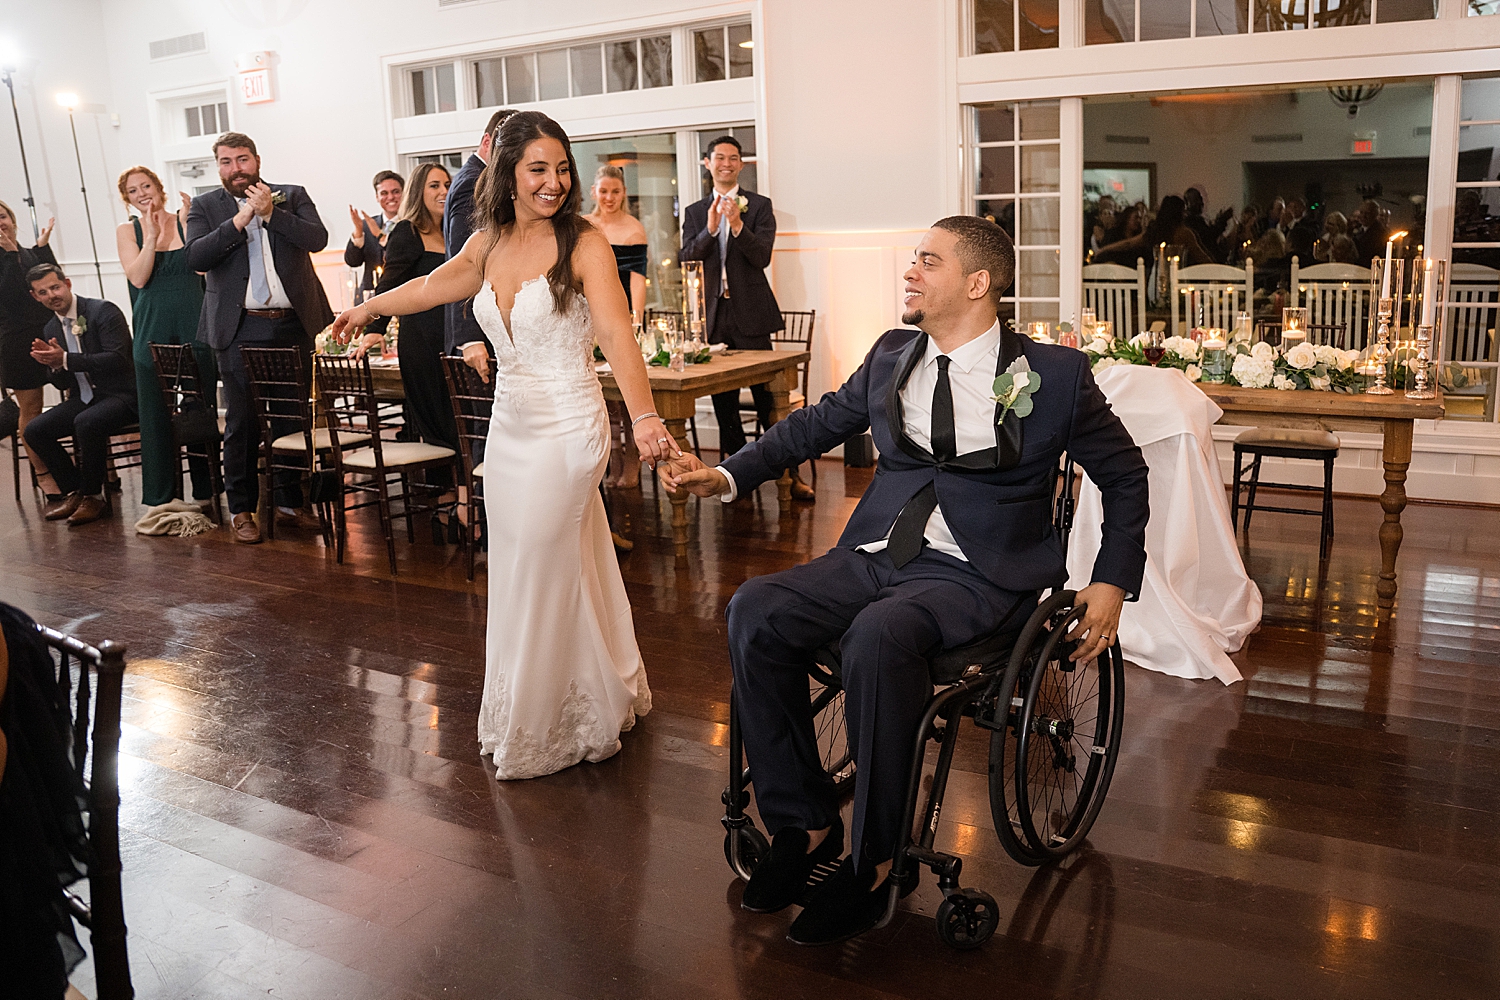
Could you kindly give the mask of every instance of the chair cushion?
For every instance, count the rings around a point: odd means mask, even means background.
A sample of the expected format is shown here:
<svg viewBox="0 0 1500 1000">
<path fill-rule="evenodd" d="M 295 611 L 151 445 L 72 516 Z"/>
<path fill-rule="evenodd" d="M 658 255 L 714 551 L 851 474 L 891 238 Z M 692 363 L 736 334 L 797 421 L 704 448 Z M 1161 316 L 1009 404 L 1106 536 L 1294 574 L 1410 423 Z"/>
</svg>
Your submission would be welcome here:
<svg viewBox="0 0 1500 1000">
<path fill-rule="evenodd" d="M 484 474 L 484 462 L 480 461 L 473 469 L 473 475 L 477 477 L 483 478 Z"/>
<path fill-rule="evenodd" d="M 1274 447 L 1337 451 L 1340 447 L 1341 441 L 1335 434 L 1325 431 L 1278 428 L 1251 428 L 1241 433 L 1235 440 L 1236 447 Z"/>
<path fill-rule="evenodd" d="M 382 442 L 381 450 L 385 466 L 391 468 L 452 458 L 456 454 L 453 449 L 420 442 L 393 442 Z M 342 462 L 345 467 L 368 469 L 376 468 L 374 448 L 363 448 L 343 455 Z"/>
<path fill-rule="evenodd" d="M 272 446 L 274 451 L 300 452 L 305 450 L 305 438 L 301 432 L 281 436 L 273 441 Z M 341 430 L 339 435 L 341 447 L 347 447 L 369 439 L 369 434 L 365 432 Z M 332 447 L 330 433 L 327 428 L 316 428 L 313 433 L 314 450 L 326 450 Z"/>
</svg>

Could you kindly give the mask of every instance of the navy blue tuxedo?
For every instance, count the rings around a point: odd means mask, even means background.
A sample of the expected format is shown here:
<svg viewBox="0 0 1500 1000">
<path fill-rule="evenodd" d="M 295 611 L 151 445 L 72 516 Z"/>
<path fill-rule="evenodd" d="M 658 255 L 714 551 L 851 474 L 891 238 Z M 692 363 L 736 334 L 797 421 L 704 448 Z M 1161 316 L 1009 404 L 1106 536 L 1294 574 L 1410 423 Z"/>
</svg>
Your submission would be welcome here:
<svg viewBox="0 0 1500 1000">
<path fill-rule="evenodd" d="M 459 254 L 474 230 L 474 198 L 477 182 L 486 165 L 477 155 L 471 154 L 452 179 L 444 210 L 443 229 L 447 257 L 451 259 Z M 493 347 L 474 317 L 471 299 L 445 305 L 445 350 L 448 355 L 458 355 L 463 344 L 476 341 L 485 343 L 487 349 L 493 357 Z"/>
<path fill-rule="evenodd" d="M 1060 455 L 1066 450 L 1102 490 L 1105 513 L 1104 536 L 1092 578 L 1138 594 L 1145 565 L 1144 533 L 1148 515 L 1147 469 L 1140 452 L 1094 382 L 1085 354 L 1074 349 L 1039 344 L 1008 331 L 1001 333 L 1001 371 L 1020 353 L 1042 378 L 1031 415 L 1023 419 L 1008 416 L 1001 426 L 998 468 L 970 455 L 940 466 L 902 434 L 898 392 L 926 349 L 927 336 L 919 331 L 898 328 L 881 336 L 849 381 L 812 407 L 798 410 L 769 430 L 760 440 L 723 462 L 742 493 L 781 475 L 781 471 L 825 452 L 869 429 L 880 454 L 876 473 L 837 544 L 850 549 L 885 537 L 905 504 L 934 478 L 941 508 L 955 539 L 972 566 L 995 585 L 1018 592 L 1060 587 L 1066 582 L 1065 554 L 1051 525 L 1053 485 Z"/>
<path fill-rule="evenodd" d="M 814 651 L 835 641 L 841 649 L 848 740 L 856 767 L 852 846 L 857 865 L 892 859 L 902 840 L 901 821 L 912 746 L 932 686 L 926 661 L 941 648 L 963 646 L 1007 623 L 1020 627 L 1040 590 L 1066 583 L 1065 555 L 1050 516 L 1060 455 L 1066 450 L 1101 488 L 1105 511 L 1104 537 L 1092 578 L 1135 594 L 1141 586 L 1148 507 L 1147 468 L 1141 453 L 1096 386 L 1083 353 L 1002 333 L 997 367 L 1002 372 L 1020 354 L 1043 379 L 1028 417 L 1005 416 L 992 446 L 940 464 L 905 434 L 899 391 L 927 350 L 927 335 L 899 328 L 883 335 L 848 382 L 812 407 L 797 411 L 723 464 L 743 493 L 869 429 L 881 453 L 876 473 L 834 549 L 809 563 L 745 582 L 729 604 L 727 620 L 736 705 L 754 773 L 755 802 L 768 830 L 826 828 L 838 814 L 837 796 L 821 766 L 808 695 L 807 669 Z M 889 552 L 863 553 L 857 547 L 886 538 L 903 507 L 932 482 L 945 520 L 965 560 L 924 546 L 913 560 L 897 567 Z"/>
</svg>

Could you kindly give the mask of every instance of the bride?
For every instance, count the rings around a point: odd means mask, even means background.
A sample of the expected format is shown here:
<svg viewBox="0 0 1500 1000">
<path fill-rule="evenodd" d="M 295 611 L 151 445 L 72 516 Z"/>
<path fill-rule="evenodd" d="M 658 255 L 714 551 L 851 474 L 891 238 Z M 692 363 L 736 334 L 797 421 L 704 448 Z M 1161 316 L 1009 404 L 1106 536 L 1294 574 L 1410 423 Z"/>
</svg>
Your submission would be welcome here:
<svg viewBox="0 0 1500 1000">
<path fill-rule="evenodd" d="M 385 315 L 406 315 L 474 297 L 474 315 L 494 345 L 495 402 L 486 447 L 485 503 L 490 543 L 485 682 L 477 730 L 483 753 L 491 755 L 500 780 L 548 775 L 584 760 L 602 761 L 620 750 L 619 735 L 650 709 L 651 698 L 634 634 L 632 617 L 598 488 L 609 458 L 608 416 L 592 360 L 592 344 L 599 342 L 631 413 L 634 442 L 650 463 L 681 455 L 656 412 L 609 241 L 577 214 L 581 198 L 569 138 L 558 124 L 539 112 L 521 112 L 504 121 L 475 195 L 476 231 L 458 255 L 432 272 L 340 314 L 332 330 L 342 337 Z M 489 381 L 490 360 L 482 342 L 463 346 L 464 360 Z"/>
</svg>

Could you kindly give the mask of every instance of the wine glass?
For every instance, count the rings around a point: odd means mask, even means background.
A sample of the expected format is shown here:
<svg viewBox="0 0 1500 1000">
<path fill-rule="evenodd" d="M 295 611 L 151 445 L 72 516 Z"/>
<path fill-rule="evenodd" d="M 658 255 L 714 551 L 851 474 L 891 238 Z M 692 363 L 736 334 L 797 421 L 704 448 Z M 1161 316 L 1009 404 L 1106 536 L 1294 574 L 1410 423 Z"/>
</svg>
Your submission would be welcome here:
<svg viewBox="0 0 1500 1000">
<path fill-rule="evenodd" d="M 1166 352 L 1163 331 L 1154 330 L 1149 333 L 1149 339 L 1143 349 L 1144 356 L 1149 364 L 1156 367 L 1163 359 Z"/>
</svg>

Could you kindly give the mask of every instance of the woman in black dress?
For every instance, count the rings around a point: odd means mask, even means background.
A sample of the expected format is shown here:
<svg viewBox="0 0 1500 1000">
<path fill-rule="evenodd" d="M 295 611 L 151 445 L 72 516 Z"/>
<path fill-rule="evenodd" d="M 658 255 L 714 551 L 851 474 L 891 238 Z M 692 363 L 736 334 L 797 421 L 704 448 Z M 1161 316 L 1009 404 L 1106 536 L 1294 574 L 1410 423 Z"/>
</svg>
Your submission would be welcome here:
<svg viewBox="0 0 1500 1000">
<path fill-rule="evenodd" d="M 632 317 L 638 326 L 643 320 L 648 254 L 647 235 L 641 222 L 626 209 L 627 200 L 623 170 L 606 163 L 598 168 L 591 193 L 595 201 L 594 212 L 583 216 L 606 236 L 615 255 L 619 276 L 629 301 Z M 613 486 L 636 487 L 639 482 L 640 460 L 630 435 L 622 430 L 623 404 L 610 403 L 612 442 L 611 470 L 615 473 L 608 481 Z"/>
<path fill-rule="evenodd" d="M 0 384 L 14 396 L 20 411 L 20 426 L 23 430 L 29 421 L 40 414 L 43 406 L 43 388 L 49 377 L 48 369 L 30 356 L 33 339 L 41 339 L 43 330 L 53 314 L 31 297 L 24 274 L 37 264 L 58 263 L 48 244 L 55 220 L 51 219 L 40 233 L 35 248 L 20 247 L 17 218 L 8 205 L 0 201 Z M 28 458 L 46 494 L 55 494 L 58 489 L 44 466 L 27 446 Z"/>
<path fill-rule="evenodd" d="M 440 307 L 399 318 L 398 356 L 405 398 L 405 417 L 410 435 L 427 443 L 459 450 L 458 436 L 441 360 L 444 349 L 444 308 Z M 435 162 L 418 165 L 406 186 L 398 220 L 388 236 L 384 250 L 384 268 L 375 293 L 379 294 L 432 272 L 446 261 L 442 219 L 451 178 L 445 168 Z M 379 346 L 388 326 L 387 316 L 371 324 L 360 344 L 362 350 Z M 445 471 L 428 472 L 432 485 L 452 488 L 451 478 Z M 457 541 L 456 525 L 447 532 L 451 540 Z"/>
</svg>

